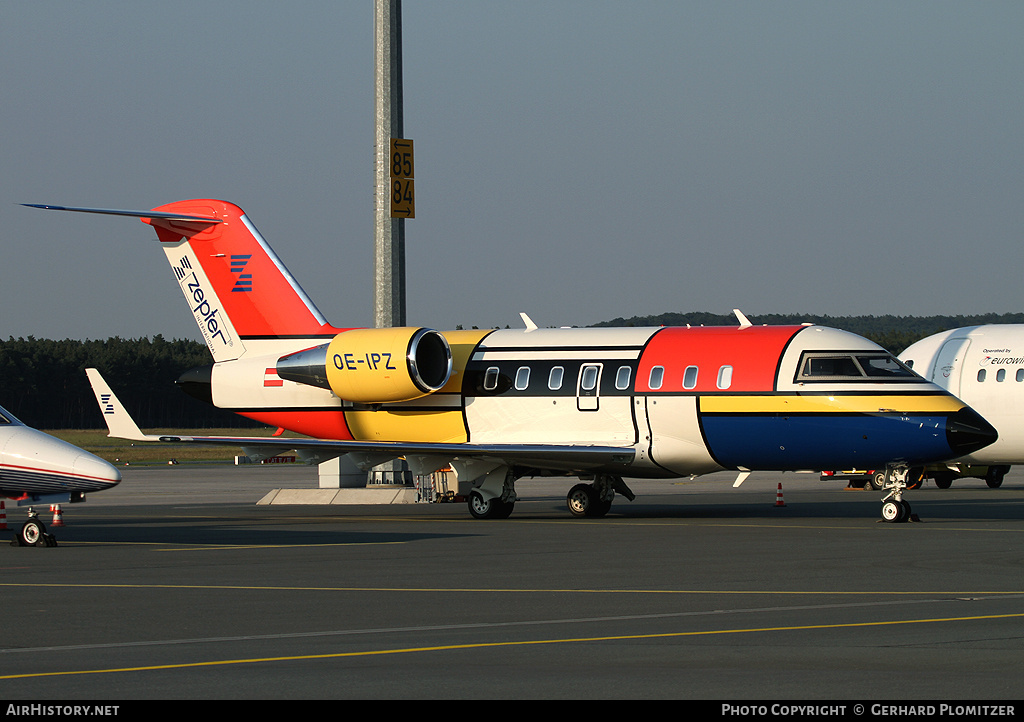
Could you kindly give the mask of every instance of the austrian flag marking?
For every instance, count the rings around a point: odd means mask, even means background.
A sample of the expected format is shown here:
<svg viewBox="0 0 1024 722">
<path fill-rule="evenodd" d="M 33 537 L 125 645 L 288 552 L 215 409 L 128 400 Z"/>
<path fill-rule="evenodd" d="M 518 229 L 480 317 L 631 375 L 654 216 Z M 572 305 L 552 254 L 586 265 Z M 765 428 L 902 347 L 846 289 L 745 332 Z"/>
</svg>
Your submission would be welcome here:
<svg viewBox="0 0 1024 722">
<path fill-rule="evenodd" d="M 265 371 L 263 387 L 279 387 L 283 386 L 283 380 L 279 377 L 275 368 L 267 368 Z"/>
</svg>

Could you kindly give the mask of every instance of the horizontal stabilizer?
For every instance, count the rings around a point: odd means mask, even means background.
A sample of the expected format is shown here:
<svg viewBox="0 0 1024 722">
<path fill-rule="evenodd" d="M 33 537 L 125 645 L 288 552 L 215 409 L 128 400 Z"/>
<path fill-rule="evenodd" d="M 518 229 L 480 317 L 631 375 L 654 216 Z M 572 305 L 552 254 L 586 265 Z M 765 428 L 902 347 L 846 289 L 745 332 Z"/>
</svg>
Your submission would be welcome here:
<svg viewBox="0 0 1024 722">
<path fill-rule="evenodd" d="M 161 220 L 191 222 L 214 224 L 222 223 L 221 219 L 209 217 L 176 213 L 158 212 L 150 210 L 144 211 L 107 209 L 76 207 L 68 207 L 52 205 L 34 204 L 21 204 L 27 207 L 50 210 L 54 210 L 87 213 L 124 216 Z"/>
</svg>

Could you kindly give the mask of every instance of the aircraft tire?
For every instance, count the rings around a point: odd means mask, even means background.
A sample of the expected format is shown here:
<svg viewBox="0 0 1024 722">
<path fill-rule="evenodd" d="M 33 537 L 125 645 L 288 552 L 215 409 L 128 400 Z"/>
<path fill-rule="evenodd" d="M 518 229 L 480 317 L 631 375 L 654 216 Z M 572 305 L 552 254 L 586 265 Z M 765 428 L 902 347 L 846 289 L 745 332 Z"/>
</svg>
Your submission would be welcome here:
<svg viewBox="0 0 1024 722">
<path fill-rule="evenodd" d="M 567 495 L 567 506 L 571 514 L 575 517 L 585 517 L 596 518 L 603 517 L 609 512 L 612 505 L 612 500 L 605 501 L 599 498 L 595 485 L 581 483 L 572 487 Z"/>
<path fill-rule="evenodd" d="M 906 510 L 903 505 L 895 501 L 887 501 L 882 505 L 881 516 L 886 522 L 893 523 L 898 523 L 905 520 L 906 514 Z"/>
<path fill-rule="evenodd" d="M 884 470 L 882 470 L 873 472 L 869 482 L 873 490 L 880 490 L 884 488 L 886 483 Z"/>
<path fill-rule="evenodd" d="M 580 483 L 572 487 L 568 493 L 566 498 L 567 506 L 571 515 L 578 518 L 593 515 L 592 509 L 598 502 L 595 488 L 591 485 Z"/>
<path fill-rule="evenodd" d="M 19 533 L 18 538 L 19 544 L 23 546 L 32 546 L 39 545 L 45 538 L 45 527 L 42 523 L 35 519 L 30 519 L 23 524 Z"/>
<path fill-rule="evenodd" d="M 468 498 L 467 503 L 470 514 L 477 519 L 504 519 L 510 516 L 514 508 L 514 502 L 503 502 L 500 498 L 484 499 L 483 495 L 476 491 L 472 491 Z"/>
<path fill-rule="evenodd" d="M 1001 485 L 1008 467 L 1002 466 L 990 466 L 987 471 L 985 477 L 986 484 L 991 488 L 999 488 Z"/>
<path fill-rule="evenodd" d="M 954 473 L 946 472 L 937 472 L 934 477 L 934 480 L 937 487 L 941 489 L 949 489 L 955 477 Z"/>
</svg>

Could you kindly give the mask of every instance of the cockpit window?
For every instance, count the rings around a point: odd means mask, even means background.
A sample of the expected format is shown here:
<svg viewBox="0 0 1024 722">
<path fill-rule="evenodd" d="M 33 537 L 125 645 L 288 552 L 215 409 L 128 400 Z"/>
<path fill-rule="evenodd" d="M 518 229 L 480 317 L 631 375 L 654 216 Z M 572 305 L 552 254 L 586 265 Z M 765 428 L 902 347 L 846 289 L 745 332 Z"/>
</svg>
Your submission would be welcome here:
<svg viewBox="0 0 1024 722">
<path fill-rule="evenodd" d="M 822 352 L 804 352 L 796 378 L 797 382 L 841 381 L 865 381 L 873 382 L 896 381 L 902 382 L 922 380 L 918 375 L 891 355 L 886 353 L 848 353 Z"/>
<path fill-rule="evenodd" d="M 857 361 L 868 377 L 875 378 L 899 378 L 916 377 L 915 373 L 892 356 L 886 355 L 872 355 L 868 356 L 858 356 Z"/>
</svg>

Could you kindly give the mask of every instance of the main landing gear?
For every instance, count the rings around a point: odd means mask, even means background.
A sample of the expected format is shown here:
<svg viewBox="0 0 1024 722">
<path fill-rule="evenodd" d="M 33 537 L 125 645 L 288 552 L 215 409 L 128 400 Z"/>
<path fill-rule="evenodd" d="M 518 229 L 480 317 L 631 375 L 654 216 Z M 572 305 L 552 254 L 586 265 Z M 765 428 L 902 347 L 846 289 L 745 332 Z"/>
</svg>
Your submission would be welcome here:
<svg viewBox="0 0 1024 722">
<path fill-rule="evenodd" d="M 903 492 L 908 486 L 908 468 L 906 464 L 888 465 L 885 474 L 885 489 L 889 489 L 889 493 L 882 499 L 881 515 L 883 520 L 890 523 L 899 523 L 909 521 L 918 521 L 917 515 L 912 514 L 909 502 L 903 499 Z"/>
<path fill-rule="evenodd" d="M 516 472 L 508 467 L 499 467 L 484 475 L 481 482 L 467 496 L 468 509 L 472 517 L 479 519 L 506 519 L 512 514 L 517 497 L 515 489 Z M 601 474 L 595 477 L 592 483 L 580 483 L 573 486 L 568 493 L 566 500 L 570 514 L 575 517 L 603 517 L 609 512 L 616 492 L 631 501 L 635 499 L 635 495 L 619 476 Z"/>
<path fill-rule="evenodd" d="M 515 500 L 505 501 L 499 497 L 485 498 L 479 491 L 473 490 L 468 497 L 468 506 L 471 516 L 477 519 L 504 519 L 510 516 L 514 508 Z"/>
<path fill-rule="evenodd" d="M 616 492 L 621 494 L 631 501 L 635 499 L 635 495 L 623 481 L 621 477 L 609 475 L 598 475 L 592 484 L 581 483 L 572 487 L 567 496 L 567 506 L 571 514 L 575 517 L 603 517 L 609 512 Z"/>
<path fill-rule="evenodd" d="M 499 467 L 486 474 L 481 482 L 468 496 L 467 501 L 470 514 L 477 519 L 506 519 L 512 514 L 517 497 L 514 486 L 516 477 L 515 471 L 510 467 Z"/>
</svg>

